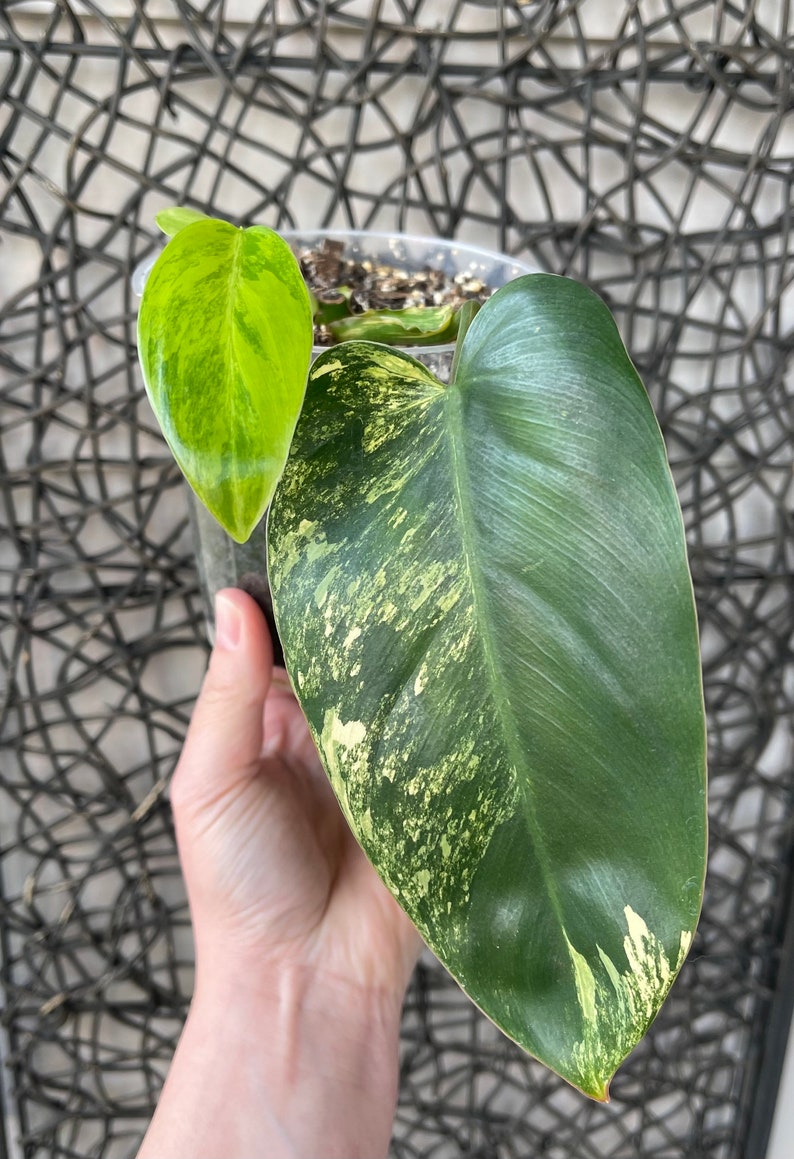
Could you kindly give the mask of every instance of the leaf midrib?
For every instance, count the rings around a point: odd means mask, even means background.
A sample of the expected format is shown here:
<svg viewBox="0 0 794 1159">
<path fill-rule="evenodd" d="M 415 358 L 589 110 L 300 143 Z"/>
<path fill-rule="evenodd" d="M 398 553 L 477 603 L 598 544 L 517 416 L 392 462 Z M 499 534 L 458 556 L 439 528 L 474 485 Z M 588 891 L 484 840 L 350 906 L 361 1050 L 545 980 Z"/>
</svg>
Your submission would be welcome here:
<svg viewBox="0 0 794 1159">
<path fill-rule="evenodd" d="M 475 622 L 485 628 L 479 634 L 487 670 L 489 674 L 508 759 L 514 772 L 524 763 L 524 755 L 513 714 L 509 709 L 510 702 L 505 690 L 503 677 L 493 644 L 494 633 L 483 594 L 484 587 L 476 550 L 470 477 L 463 449 L 463 429 L 461 389 L 457 382 L 452 382 L 444 393 L 447 421 L 444 426 L 447 438 L 452 469 L 453 490 L 466 572 L 469 582 Z M 566 934 L 563 913 L 543 836 L 532 799 L 530 781 L 516 776 L 525 819 L 535 846 L 547 893 L 561 929 Z"/>
<path fill-rule="evenodd" d="M 226 362 L 227 367 L 236 367 L 240 364 L 236 346 L 236 332 L 235 313 L 237 306 L 239 278 L 244 240 L 244 231 L 236 228 L 233 237 L 232 259 L 227 281 L 226 308 L 227 357 Z M 233 432 L 237 430 L 236 394 L 234 390 L 229 390 L 227 382 L 224 392 L 226 398 L 229 424 L 227 429 Z M 245 502 L 235 489 L 232 494 L 232 506 L 235 526 L 240 525 L 245 509 Z M 235 453 L 232 465 L 237 466 Z"/>
<path fill-rule="evenodd" d="M 226 308 L 226 317 L 225 322 L 228 348 L 227 365 L 236 366 L 239 361 L 236 348 L 236 333 L 235 314 L 238 296 L 239 272 L 241 266 L 244 235 L 242 230 L 236 230 L 233 240 L 233 246 L 232 259 L 227 281 Z M 226 394 L 233 406 L 235 393 L 227 390 Z M 229 429 L 235 429 L 233 423 Z"/>
</svg>

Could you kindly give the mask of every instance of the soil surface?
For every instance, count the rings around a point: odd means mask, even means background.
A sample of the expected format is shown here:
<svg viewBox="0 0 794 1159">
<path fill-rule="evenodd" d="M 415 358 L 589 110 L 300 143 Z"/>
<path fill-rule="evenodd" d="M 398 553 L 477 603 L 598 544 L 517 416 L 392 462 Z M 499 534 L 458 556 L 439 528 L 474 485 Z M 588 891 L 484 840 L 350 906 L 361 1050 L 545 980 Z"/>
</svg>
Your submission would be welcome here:
<svg viewBox="0 0 794 1159">
<path fill-rule="evenodd" d="M 452 277 L 437 268 L 426 267 L 418 271 L 366 259 L 360 261 L 344 257 L 344 243 L 333 239 L 325 239 L 318 248 L 297 250 L 297 255 L 305 281 L 321 305 L 341 305 L 348 299 L 350 312 L 354 314 L 377 309 L 448 305 L 456 310 L 468 300 L 485 301 L 494 290 L 472 274 L 464 272 Z M 315 326 L 315 345 L 325 346 L 334 345 L 334 339 L 326 326 Z"/>
</svg>

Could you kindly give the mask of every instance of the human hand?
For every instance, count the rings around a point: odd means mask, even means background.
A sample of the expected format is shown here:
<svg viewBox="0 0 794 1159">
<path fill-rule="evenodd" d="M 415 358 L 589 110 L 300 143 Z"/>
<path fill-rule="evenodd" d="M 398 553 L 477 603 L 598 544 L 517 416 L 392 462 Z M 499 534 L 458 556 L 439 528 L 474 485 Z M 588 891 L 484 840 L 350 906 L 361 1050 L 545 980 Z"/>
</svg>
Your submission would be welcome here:
<svg viewBox="0 0 794 1159">
<path fill-rule="evenodd" d="M 284 670 L 273 669 L 271 645 L 264 618 L 253 600 L 238 590 L 225 590 L 216 601 L 216 643 L 171 787 L 172 807 L 194 929 L 197 970 L 193 1007 L 142 1154 L 309 1156 L 374 1156 L 387 1147 L 394 1107 L 400 1007 L 421 945 L 417 932 L 384 887 L 351 834 L 331 790 Z"/>
<path fill-rule="evenodd" d="M 243 965 L 247 973 L 296 966 L 366 988 L 392 991 L 401 1001 L 419 949 L 418 934 L 380 881 L 350 831 L 333 794 L 284 669 L 272 669 L 271 648 L 264 620 L 253 600 L 242 592 L 229 589 L 218 596 L 215 648 L 170 790 L 182 865 L 189 894 L 200 970 L 214 968 L 220 955 L 222 969 Z"/>
</svg>

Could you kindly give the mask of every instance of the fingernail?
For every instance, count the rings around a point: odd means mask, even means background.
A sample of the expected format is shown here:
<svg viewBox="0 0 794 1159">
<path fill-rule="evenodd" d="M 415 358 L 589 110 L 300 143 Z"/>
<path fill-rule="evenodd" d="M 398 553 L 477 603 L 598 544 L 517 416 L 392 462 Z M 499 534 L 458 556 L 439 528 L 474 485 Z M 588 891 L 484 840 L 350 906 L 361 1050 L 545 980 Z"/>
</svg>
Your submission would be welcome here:
<svg viewBox="0 0 794 1159">
<path fill-rule="evenodd" d="M 235 650 L 240 642 L 242 623 L 242 617 L 240 611 L 234 602 L 220 592 L 215 598 L 215 646 L 225 650 Z"/>
</svg>

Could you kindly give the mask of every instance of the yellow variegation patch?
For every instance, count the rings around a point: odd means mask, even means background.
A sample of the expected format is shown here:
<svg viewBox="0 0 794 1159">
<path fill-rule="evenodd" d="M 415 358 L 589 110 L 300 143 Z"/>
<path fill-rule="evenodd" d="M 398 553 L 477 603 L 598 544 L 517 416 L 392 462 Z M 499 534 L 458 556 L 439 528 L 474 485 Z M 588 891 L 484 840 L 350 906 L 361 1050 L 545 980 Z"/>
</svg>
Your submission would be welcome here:
<svg viewBox="0 0 794 1159">
<path fill-rule="evenodd" d="M 645 1033 L 685 959 L 692 941 L 692 931 L 681 931 L 679 949 L 675 961 L 670 961 L 660 940 L 648 930 L 647 923 L 627 905 L 624 909 L 628 930 L 623 946 L 630 967 L 621 973 L 601 948 L 597 947 L 598 955 L 608 978 L 596 977 L 587 960 L 566 938 L 573 968 L 577 995 L 583 1017 L 584 1037 L 572 1046 L 571 1073 L 577 1076 L 577 1085 L 598 1099 L 607 1099 L 609 1085 L 604 1079 L 613 1073 L 633 1047 Z"/>
</svg>

